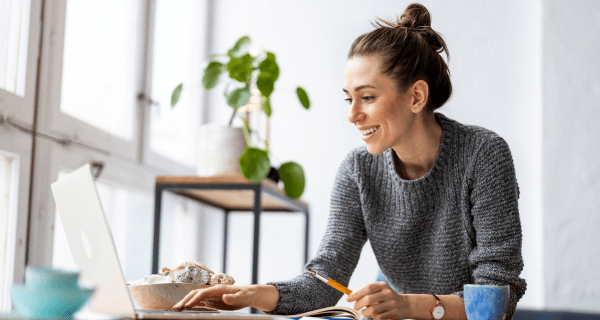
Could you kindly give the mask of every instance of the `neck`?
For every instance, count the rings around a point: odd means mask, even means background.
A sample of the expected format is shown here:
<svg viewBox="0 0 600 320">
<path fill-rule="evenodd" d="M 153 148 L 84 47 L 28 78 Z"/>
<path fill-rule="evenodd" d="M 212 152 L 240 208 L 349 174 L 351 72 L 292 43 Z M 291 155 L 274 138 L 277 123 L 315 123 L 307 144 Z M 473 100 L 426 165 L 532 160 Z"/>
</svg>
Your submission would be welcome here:
<svg viewBox="0 0 600 320">
<path fill-rule="evenodd" d="M 435 161 L 440 147 L 442 134 L 442 129 L 435 119 L 434 113 L 417 115 L 412 132 L 398 145 L 393 147 L 397 160 L 401 161 L 401 168 L 399 163 L 396 164 L 396 171 L 404 178 L 410 180 L 417 179 L 425 175 L 429 172 Z M 404 174 L 402 171 L 402 166 L 404 169 Z"/>
</svg>

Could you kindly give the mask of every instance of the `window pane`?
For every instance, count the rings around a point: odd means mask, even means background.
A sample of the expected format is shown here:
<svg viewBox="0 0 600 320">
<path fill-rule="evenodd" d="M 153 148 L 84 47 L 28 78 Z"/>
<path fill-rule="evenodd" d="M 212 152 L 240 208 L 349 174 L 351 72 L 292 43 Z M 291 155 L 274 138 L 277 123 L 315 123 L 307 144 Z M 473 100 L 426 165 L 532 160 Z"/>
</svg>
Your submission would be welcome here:
<svg viewBox="0 0 600 320">
<path fill-rule="evenodd" d="M 28 45 L 30 7 L 31 3 L 27 0 L 0 0 L 0 88 L 24 97 L 25 85 L 26 65 Z"/>
<path fill-rule="evenodd" d="M 17 159 L 9 156 L 0 151 L 0 313 L 11 311 L 10 293 L 14 272 L 15 241 L 16 235 L 17 201 L 18 179 L 17 175 L 18 171 Z"/>
<path fill-rule="evenodd" d="M 192 166 L 196 165 L 197 127 L 200 122 L 202 65 L 203 22 L 202 13 L 204 2 L 192 0 L 157 0 L 156 9 L 153 60 L 152 93 L 153 99 L 160 104 L 152 107 L 150 130 L 150 146 L 152 150 L 184 164 Z M 170 99 L 172 91 L 180 83 L 184 83 L 184 88 L 179 101 L 175 108 L 171 108 Z"/>
<path fill-rule="evenodd" d="M 104 1 L 68 1 L 66 19 L 61 98 L 61 111 L 81 120 L 128 140 L 132 139 L 136 99 L 136 71 L 137 56 L 136 45 L 140 37 L 138 33 L 139 0 L 106 0 Z"/>
</svg>

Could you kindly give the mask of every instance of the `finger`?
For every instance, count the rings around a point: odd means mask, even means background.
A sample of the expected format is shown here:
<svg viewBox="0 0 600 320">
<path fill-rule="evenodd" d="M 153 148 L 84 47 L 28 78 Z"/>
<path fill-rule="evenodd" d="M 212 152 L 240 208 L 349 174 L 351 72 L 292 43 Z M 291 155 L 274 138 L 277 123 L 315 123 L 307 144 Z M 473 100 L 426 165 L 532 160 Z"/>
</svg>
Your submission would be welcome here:
<svg viewBox="0 0 600 320">
<path fill-rule="evenodd" d="M 185 304 L 183 305 L 187 308 L 190 308 L 196 305 L 197 304 L 202 303 L 203 300 L 207 298 L 207 292 L 201 291 L 200 291 L 194 296 Z"/>
<path fill-rule="evenodd" d="M 386 302 L 383 302 L 369 306 L 372 312 L 372 314 L 376 316 L 384 313 L 391 310 L 390 305 L 390 304 Z"/>
<path fill-rule="evenodd" d="M 214 300 L 222 301 L 222 296 L 229 293 L 235 293 L 238 288 L 231 286 L 220 285 L 213 287 L 199 290 L 200 292 L 189 301 L 185 305 L 185 307 L 190 307 L 204 305 L 206 305 L 201 302 L 206 299 L 211 298 Z"/>
<path fill-rule="evenodd" d="M 194 296 L 185 303 L 183 304 L 183 308 L 191 308 L 195 306 L 200 306 L 198 305 L 203 304 L 202 302 L 204 298 L 204 294 L 200 289 Z"/>
<path fill-rule="evenodd" d="M 377 303 L 379 304 L 372 305 L 364 308 L 362 311 L 363 316 L 366 317 L 375 319 L 380 314 L 387 312 L 389 308 L 390 307 L 383 304 L 385 303 Z"/>
<path fill-rule="evenodd" d="M 366 307 L 372 306 L 381 303 L 385 301 L 389 298 L 385 292 L 381 291 L 375 293 L 364 296 L 357 300 L 354 307 L 357 310 Z"/>
<path fill-rule="evenodd" d="M 376 314 L 374 317 L 371 318 L 375 319 L 392 319 L 399 318 L 395 311 L 391 310 L 384 311 L 386 312 Z"/>
<path fill-rule="evenodd" d="M 223 302 L 224 302 L 229 305 L 235 305 L 240 304 L 241 301 L 239 300 L 243 300 L 242 298 L 243 292 L 239 291 L 239 292 L 232 294 L 224 294 L 222 297 Z"/>
<path fill-rule="evenodd" d="M 346 300 L 349 302 L 356 301 L 360 299 L 366 295 L 374 293 L 380 291 L 385 287 L 385 283 L 383 282 L 379 282 L 377 283 L 373 283 L 365 285 L 353 292 L 349 295 L 348 296 Z"/>
<path fill-rule="evenodd" d="M 200 290 L 192 290 L 181 300 L 176 304 L 174 305 L 173 309 L 176 311 L 180 311 L 186 303 L 192 299 L 198 292 Z"/>
</svg>

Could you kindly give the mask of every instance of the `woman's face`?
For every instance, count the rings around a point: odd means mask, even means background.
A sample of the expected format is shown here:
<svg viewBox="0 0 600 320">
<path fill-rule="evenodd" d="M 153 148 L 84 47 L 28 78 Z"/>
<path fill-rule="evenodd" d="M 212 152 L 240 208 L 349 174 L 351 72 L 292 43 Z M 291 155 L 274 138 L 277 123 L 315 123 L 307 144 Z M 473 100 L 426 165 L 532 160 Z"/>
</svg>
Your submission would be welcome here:
<svg viewBox="0 0 600 320">
<path fill-rule="evenodd" d="M 408 138 L 415 122 L 415 114 L 411 111 L 407 95 L 400 96 L 396 91 L 395 82 L 381 72 L 381 67 L 378 55 L 356 56 L 348 60 L 346 65 L 343 91 L 346 95 L 349 106 L 348 121 L 355 125 L 366 144 L 368 152 L 375 155 L 381 153 L 391 147 L 397 146 L 402 140 Z"/>
</svg>

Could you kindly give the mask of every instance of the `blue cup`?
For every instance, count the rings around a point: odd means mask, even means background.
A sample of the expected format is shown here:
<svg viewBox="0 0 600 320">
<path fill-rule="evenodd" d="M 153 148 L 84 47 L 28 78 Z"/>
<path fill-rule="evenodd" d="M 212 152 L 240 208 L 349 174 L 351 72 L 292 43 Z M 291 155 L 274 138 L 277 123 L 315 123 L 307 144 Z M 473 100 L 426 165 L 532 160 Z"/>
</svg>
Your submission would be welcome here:
<svg viewBox="0 0 600 320">
<path fill-rule="evenodd" d="M 503 320 L 505 317 L 507 312 L 510 299 L 510 286 L 481 285 L 467 284 L 464 287 L 464 297 L 465 309 L 468 320 Z"/>
<path fill-rule="evenodd" d="M 11 291 L 11 295 L 12 301 L 18 313 L 25 317 L 34 319 L 38 318 L 55 319 L 69 319 L 89 300 L 93 293 L 94 289 L 80 287 L 78 282 L 79 272 L 54 268 L 45 266 L 39 266 L 26 268 L 25 284 L 13 284 Z"/>
</svg>

